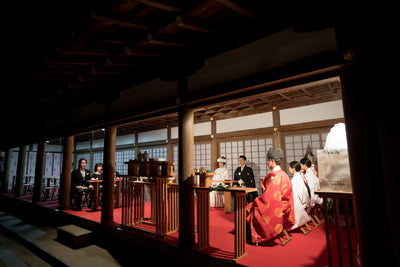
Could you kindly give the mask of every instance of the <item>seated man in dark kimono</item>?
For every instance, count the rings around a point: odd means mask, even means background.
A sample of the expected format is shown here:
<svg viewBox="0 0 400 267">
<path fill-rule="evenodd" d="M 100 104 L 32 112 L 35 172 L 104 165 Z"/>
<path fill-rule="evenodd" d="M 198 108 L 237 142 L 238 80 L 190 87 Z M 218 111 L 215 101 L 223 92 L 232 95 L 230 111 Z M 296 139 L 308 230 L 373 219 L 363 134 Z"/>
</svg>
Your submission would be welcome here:
<svg viewBox="0 0 400 267">
<path fill-rule="evenodd" d="M 247 166 L 246 163 L 246 157 L 242 154 L 239 158 L 239 162 L 240 166 L 235 170 L 234 176 L 234 180 L 238 181 L 238 186 L 243 186 L 255 188 L 256 187 L 254 175 L 252 168 Z M 246 195 L 246 200 L 247 204 L 254 201 L 254 199 L 258 196 L 258 192 L 253 192 Z"/>
<path fill-rule="evenodd" d="M 93 188 L 93 186 L 89 184 L 90 176 L 90 172 L 87 168 L 86 170 L 87 160 L 82 158 L 78 161 L 79 168 L 72 171 L 71 176 L 71 190 L 73 197 L 74 195 L 75 202 L 75 206 L 76 210 L 81 210 L 83 192 L 87 192 L 89 190 Z"/>
</svg>

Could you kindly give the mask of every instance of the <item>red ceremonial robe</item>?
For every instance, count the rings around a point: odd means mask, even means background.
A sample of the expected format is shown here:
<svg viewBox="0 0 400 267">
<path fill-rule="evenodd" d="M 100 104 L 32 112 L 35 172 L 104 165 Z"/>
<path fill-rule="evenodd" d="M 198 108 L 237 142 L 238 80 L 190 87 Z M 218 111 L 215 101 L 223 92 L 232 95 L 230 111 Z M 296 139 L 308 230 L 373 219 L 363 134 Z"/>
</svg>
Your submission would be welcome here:
<svg viewBox="0 0 400 267">
<path fill-rule="evenodd" d="M 250 227 L 251 233 L 251 238 L 253 243 L 266 241 L 274 238 L 280 234 L 284 230 L 282 229 L 290 230 L 295 222 L 293 198 L 292 186 L 289 176 L 282 170 L 277 170 L 270 173 L 264 178 L 263 183 L 265 190 L 263 194 L 256 198 L 254 202 L 250 203 L 246 206 L 246 220 Z"/>
</svg>

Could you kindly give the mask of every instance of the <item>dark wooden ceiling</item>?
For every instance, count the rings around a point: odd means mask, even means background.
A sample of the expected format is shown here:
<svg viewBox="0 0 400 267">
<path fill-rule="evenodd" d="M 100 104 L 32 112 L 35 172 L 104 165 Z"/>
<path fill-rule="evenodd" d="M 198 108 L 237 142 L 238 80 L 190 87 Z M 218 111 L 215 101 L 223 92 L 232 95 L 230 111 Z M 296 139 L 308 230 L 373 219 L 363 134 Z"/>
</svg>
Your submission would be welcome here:
<svg viewBox="0 0 400 267">
<path fill-rule="evenodd" d="M 119 91 L 156 77 L 162 76 L 166 79 L 176 79 L 173 74 L 183 70 L 189 73 L 201 67 L 202 60 L 288 26 L 287 22 L 273 23 L 270 16 L 266 16 L 265 1 L 245 0 L 210 0 L 202 1 L 144 0 L 130 1 L 109 0 L 96 3 L 87 1 L 55 4 L 48 2 L 39 3 L 30 10 L 24 10 L 30 14 L 23 18 L 23 29 L 17 41 L 24 42 L 14 63 L 18 68 L 17 79 L 12 81 L 8 104 L 23 107 L 19 112 L 34 112 L 64 105 L 81 105 L 99 97 L 107 91 Z"/>
<path fill-rule="evenodd" d="M 30 120 L 38 120 L 49 117 L 68 117 L 75 108 L 96 101 L 100 103 L 118 96 L 119 92 L 149 80 L 159 77 L 165 80 L 175 80 L 184 75 L 189 75 L 200 69 L 206 59 L 286 28 L 294 26 L 300 30 L 314 30 L 330 26 L 330 19 L 311 21 L 300 19 L 308 14 L 289 11 L 286 2 L 279 1 L 251 0 L 107 0 L 100 1 L 88 0 L 65 0 L 55 1 L 45 0 L 40 2 L 26 1 L 13 1 L 7 11 L 9 26 L 7 30 L 7 58 L 6 62 L 7 90 L 2 92 L 2 112 L 6 114 L 6 123 L 10 126 Z"/>
</svg>

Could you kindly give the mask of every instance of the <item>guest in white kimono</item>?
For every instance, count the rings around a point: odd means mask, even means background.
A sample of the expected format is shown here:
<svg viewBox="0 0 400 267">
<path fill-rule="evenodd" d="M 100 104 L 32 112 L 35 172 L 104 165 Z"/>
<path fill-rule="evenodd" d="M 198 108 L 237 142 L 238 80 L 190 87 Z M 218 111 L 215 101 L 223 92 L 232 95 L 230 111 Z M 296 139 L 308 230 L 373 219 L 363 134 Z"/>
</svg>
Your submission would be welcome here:
<svg viewBox="0 0 400 267">
<path fill-rule="evenodd" d="M 292 183 L 293 196 L 294 200 L 294 205 L 295 223 L 291 229 L 295 229 L 302 226 L 302 225 L 310 220 L 308 214 L 310 210 L 311 200 L 304 180 L 300 172 L 301 171 L 301 167 L 300 163 L 296 161 L 289 162 L 289 172 L 294 175 L 291 181 Z"/>
<path fill-rule="evenodd" d="M 229 179 L 229 174 L 227 169 L 225 165 L 227 161 L 226 157 L 219 157 L 217 161 L 218 167 L 215 171 L 215 175 L 213 176 L 212 185 L 213 185 L 217 186 L 225 180 Z M 223 192 L 217 191 L 214 191 L 210 192 L 210 206 L 213 207 L 224 207 L 224 196 Z"/>
<path fill-rule="evenodd" d="M 317 205 L 321 205 L 323 201 L 315 192 L 316 191 L 320 190 L 320 183 L 314 172 L 311 168 L 311 160 L 305 157 L 300 160 L 301 168 L 305 173 L 305 175 L 304 176 L 309 187 L 311 192 L 311 208 L 314 208 L 316 204 Z"/>
</svg>

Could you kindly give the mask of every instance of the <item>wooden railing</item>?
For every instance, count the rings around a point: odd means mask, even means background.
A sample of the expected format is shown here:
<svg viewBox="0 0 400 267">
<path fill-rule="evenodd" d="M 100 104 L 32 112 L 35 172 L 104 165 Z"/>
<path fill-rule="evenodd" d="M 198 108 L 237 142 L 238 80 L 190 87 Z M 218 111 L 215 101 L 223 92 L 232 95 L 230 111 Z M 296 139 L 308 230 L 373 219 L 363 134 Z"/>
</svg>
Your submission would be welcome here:
<svg viewBox="0 0 400 267">
<path fill-rule="evenodd" d="M 178 219 L 178 184 L 174 183 L 168 183 L 168 177 L 157 177 L 155 182 L 146 182 L 134 181 L 134 177 L 124 177 L 122 183 L 123 196 L 122 197 L 122 224 L 128 226 L 139 225 L 137 224 L 146 223 L 155 225 L 156 230 L 154 231 L 158 234 L 163 235 L 178 231 L 179 224 Z M 146 218 L 144 213 L 145 201 L 145 187 L 149 187 L 151 191 L 151 218 Z"/>
</svg>

